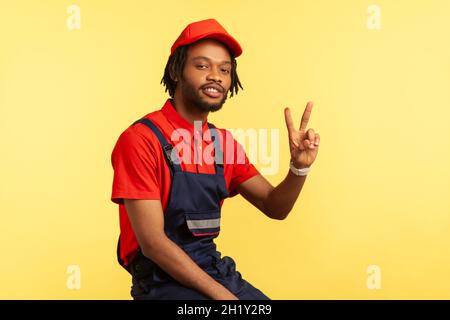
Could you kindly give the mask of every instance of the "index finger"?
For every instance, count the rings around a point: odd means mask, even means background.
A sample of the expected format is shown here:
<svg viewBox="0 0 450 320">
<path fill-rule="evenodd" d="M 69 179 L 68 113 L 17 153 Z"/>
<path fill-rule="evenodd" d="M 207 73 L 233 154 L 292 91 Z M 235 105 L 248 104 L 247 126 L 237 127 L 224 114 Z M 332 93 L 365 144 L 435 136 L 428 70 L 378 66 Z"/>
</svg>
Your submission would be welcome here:
<svg viewBox="0 0 450 320">
<path fill-rule="evenodd" d="M 295 130 L 294 127 L 293 121 L 291 115 L 289 107 L 284 109 L 285 119 L 286 125 L 289 133 L 293 132 Z"/>
<path fill-rule="evenodd" d="M 307 104 L 307 105 L 302 116 L 300 127 L 300 130 L 306 130 L 307 125 L 310 117 L 313 105 L 313 102 L 311 101 L 310 100 Z"/>
</svg>

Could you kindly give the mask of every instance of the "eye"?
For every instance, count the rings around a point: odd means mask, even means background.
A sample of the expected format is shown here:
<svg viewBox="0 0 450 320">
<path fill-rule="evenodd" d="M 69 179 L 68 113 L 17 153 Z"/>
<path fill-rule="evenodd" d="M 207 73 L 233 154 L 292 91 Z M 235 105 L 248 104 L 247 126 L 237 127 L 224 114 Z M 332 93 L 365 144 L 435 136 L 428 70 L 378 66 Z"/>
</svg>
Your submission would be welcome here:
<svg viewBox="0 0 450 320">
<path fill-rule="evenodd" d="M 197 65 L 197 68 L 204 69 L 202 68 L 207 68 L 207 66 L 205 65 Z"/>
<path fill-rule="evenodd" d="M 230 70 L 226 69 L 222 69 L 223 72 L 227 74 L 230 73 Z"/>
</svg>

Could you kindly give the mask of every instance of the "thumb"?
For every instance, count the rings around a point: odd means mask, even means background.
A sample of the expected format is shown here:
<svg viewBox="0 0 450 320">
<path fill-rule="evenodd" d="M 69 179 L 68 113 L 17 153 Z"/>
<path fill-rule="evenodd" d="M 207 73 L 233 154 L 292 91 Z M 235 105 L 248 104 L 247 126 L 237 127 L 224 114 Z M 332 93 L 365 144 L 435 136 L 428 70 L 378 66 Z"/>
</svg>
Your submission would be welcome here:
<svg viewBox="0 0 450 320">
<path fill-rule="evenodd" d="M 311 144 L 310 140 L 306 139 L 304 139 L 302 144 L 305 149 L 309 149 L 309 148 Z"/>
</svg>

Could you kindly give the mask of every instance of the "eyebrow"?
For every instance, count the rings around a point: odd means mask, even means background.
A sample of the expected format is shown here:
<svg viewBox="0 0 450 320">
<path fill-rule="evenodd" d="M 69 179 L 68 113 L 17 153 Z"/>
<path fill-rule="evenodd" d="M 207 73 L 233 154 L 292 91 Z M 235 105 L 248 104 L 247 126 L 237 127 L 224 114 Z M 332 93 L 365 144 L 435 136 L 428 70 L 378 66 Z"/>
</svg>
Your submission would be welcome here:
<svg viewBox="0 0 450 320">
<path fill-rule="evenodd" d="M 210 61 L 212 60 L 207 57 L 203 56 L 198 56 L 193 58 L 192 59 L 192 60 L 196 60 L 203 59 Z M 231 64 L 231 61 L 225 60 L 220 64 Z"/>
</svg>

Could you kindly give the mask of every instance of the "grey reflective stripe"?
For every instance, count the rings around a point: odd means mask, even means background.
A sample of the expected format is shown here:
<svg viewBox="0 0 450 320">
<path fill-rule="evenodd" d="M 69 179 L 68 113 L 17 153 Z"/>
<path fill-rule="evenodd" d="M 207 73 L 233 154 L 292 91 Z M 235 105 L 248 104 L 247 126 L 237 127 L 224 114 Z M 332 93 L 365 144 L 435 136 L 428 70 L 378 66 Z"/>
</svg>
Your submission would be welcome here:
<svg viewBox="0 0 450 320">
<path fill-rule="evenodd" d="M 190 230 L 191 229 L 201 229 L 214 228 L 218 228 L 220 225 L 220 218 L 218 218 L 216 219 L 196 220 L 187 220 L 187 224 Z"/>
</svg>

